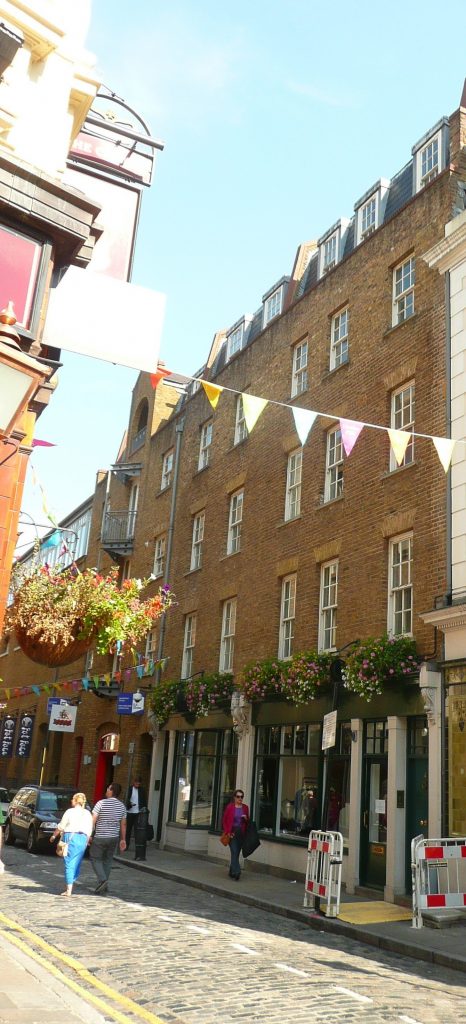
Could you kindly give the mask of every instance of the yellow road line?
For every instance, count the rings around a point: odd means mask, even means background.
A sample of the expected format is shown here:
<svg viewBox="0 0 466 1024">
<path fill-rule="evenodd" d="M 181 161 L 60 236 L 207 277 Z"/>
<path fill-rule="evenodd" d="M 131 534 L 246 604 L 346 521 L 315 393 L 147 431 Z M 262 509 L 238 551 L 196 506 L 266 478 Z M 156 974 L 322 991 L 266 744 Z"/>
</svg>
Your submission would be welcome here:
<svg viewBox="0 0 466 1024">
<path fill-rule="evenodd" d="M 98 979 L 76 959 L 62 952 L 29 930 L 0 912 L 0 924 L 23 936 L 36 946 L 57 959 L 77 973 L 81 980 L 86 982 L 147 1024 L 165 1024 L 161 1019 L 131 999 L 121 994 Z M 129 1018 L 118 1011 L 113 1009 L 100 998 L 90 993 L 76 982 L 69 978 L 53 964 L 30 947 L 27 942 L 17 936 L 2 929 L 3 936 L 40 963 L 55 976 L 84 999 L 92 1003 L 119 1022 L 119 1024 L 129 1024 Z"/>
</svg>

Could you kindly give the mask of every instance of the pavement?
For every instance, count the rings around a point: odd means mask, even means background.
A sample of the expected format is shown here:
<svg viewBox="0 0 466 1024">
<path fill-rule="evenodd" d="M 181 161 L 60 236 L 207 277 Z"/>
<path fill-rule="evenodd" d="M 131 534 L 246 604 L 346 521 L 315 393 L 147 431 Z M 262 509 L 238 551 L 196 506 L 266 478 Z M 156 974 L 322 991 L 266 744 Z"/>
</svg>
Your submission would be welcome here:
<svg viewBox="0 0 466 1024">
<path fill-rule="evenodd" d="M 135 870 L 174 881 L 284 917 L 304 923 L 319 931 L 347 937 L 375 948 L 428 962 L 466 973 L 466 912 L 462 919 L 442 928 L 424 927 L 420 929 L 413 929 L 411 914 L 404 920 L 369 921 L 371 917 L 389 917 L 393 915 L 394 904 L 385 904 L 377 915 L 378 905 L 382 895 L 361 891 L 356 895 L 349 895 L 342 889 L 340 913 L 356 922 L 337 918 L 328 918 L 312 909 L 303 907 L 304 893 L 304 875 L 289 879 L 269 873 L 246 861 L 239 882 L 228 877 L 228 861 L 172 850 L 160 850 L 153 841 L 146 846 L 146 861 L 136 861 L 132 849 L 114 859 Z M 404 906 L 402 912 L 411 909 Z"/>
</svg>

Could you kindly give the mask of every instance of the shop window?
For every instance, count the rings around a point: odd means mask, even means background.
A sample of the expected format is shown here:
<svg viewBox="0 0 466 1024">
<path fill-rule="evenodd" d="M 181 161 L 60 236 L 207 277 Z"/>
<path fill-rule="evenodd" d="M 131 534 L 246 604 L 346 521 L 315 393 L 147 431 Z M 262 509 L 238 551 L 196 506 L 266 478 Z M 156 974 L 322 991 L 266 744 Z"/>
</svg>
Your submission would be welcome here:
<svg viewBox="0 0 466 1024">
<path fill-rule="evenodd" d="M 188 827 L 221 829 L 222 816 L 236 783 L 236 772 L 238 745 L 238 739 L 232 730 L 201 730 L 177 733 L 176 740 L 170 816 L 171 821 Z"/>
<path fill-rule="evenodd" d="M 330 831 L 339 831 L 342 835 L 346 846 L 349 839 L 350 789 L 350 777 L 352 734 L 350 722 L 341 723 L 337 731 L 335 747 L 329 760 L 328 769 L 328 790 L 326 802 L 326 828 Z"/>
<path fill-rule="evenodd" d="M 177 732 L 176 737 L 175 761 L 174 768 L 170 820 L 186 826 L 188 822 L 189 806 L 190 801 L 194 742 L 194 732 Z"/>
<path fill-rule="evenodd" d="M 254 813 L 260 832 L 286 838 L 307 838 L 311 829 L 319 827 L 320 819 L 320 800 L 319 787 L 320 765 L 320 724 L 304 725 L 294 725 L 262 727 L 258 729 L 255 768 Z"/>
<path fill-rule="evenodd" d="M 388 752 L 388 732 L 386 720 L 380 720 L 376 721 L 370 721 L 366 723 L 365 738 L 365 748 L 364 752 L 366 755 L 383 754 Z"/>
</svg>

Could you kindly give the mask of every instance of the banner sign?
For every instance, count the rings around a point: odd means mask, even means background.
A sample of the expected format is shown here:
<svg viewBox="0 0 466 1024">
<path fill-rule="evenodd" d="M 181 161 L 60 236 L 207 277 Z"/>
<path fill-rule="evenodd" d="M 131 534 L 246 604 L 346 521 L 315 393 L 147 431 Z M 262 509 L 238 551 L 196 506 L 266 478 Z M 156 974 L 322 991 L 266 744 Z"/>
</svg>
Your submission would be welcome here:
<svg viewBox="0 0 466 1024">
<path fill-rule="evenodd" d="M 13 753 L 14 739 L 16 724 L 16 718 L 8 715 L 3 719 L 0 743 L 0 757 L 11 757 Z"/>
<path fill-rule="evenodd" d="M 62 700 L 61 698 L 57 697 L 49 697 L 47 701 L 47 713 L 50 717 L 50 714 L 54 706 L 61 704 Z"/>
<path fill-rule="evenodd" d="M 145 699 L 143 694 L 138 691 L 134 693 L 119 693 L 117 700 L 117 714 L 121 715 L 142 714 L 144 710 Z"/>
<path fill-rule="evenodd" d="M 61 704 L 52 706 L 49 722 L 49 731 L 52 731 L 73 733 L 75 729 L 77 711 L 77 707 L 61 703 Z"/>
<path fill-rule="evenodd" d="M 16 756 L 25 758 L 29 757 L 31 751 L 33 727 L 34 726 L 35 716 L 26 712 L 21 715 L 19 721 L 19 728 L 16 746 Z"/>
</svg>

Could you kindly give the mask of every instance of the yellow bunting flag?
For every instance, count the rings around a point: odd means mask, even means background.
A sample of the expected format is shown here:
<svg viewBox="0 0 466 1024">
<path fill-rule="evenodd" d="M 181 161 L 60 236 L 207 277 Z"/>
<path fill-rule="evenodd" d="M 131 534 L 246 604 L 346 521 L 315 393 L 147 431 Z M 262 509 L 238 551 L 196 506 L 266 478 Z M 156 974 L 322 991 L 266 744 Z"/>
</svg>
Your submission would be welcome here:
<svg viewBox="0 0 466 1024">
<path fill-rule="evenodd" d="M 244 417 L 249 434 L 253 429 L 260 415 L 267 404 L 267 400 L 247 393 L 242 393 Z"/>
<path fill-rule="evenodd" d="M 10 690 L 9 688 L 5 688 L 5 692 L 4 690 L 7 699 L 10 699 Z"/>
<path fill-rule="evenodd" d="M 455 444 L 455 440 L 447 438 L 442 438 L 433 436 L 432 440 L 445 473 L 448 472 Z"/>
<path fill-rule="evenodd" d="M 412 437 L 412 434 L 406 431 L 398 430 L 387 428 L 391 446 L 398 466 L 402 463 L 406 450 L 408 444 Z"/>
<path fill-rule="evenodd" d="M 201 382 L 206 395 L 212 407 L 215 409 L 218 403 L 219 398 L 224 389 L 220 386 L 212 384 L 202 380 Z"/>
</svg>

